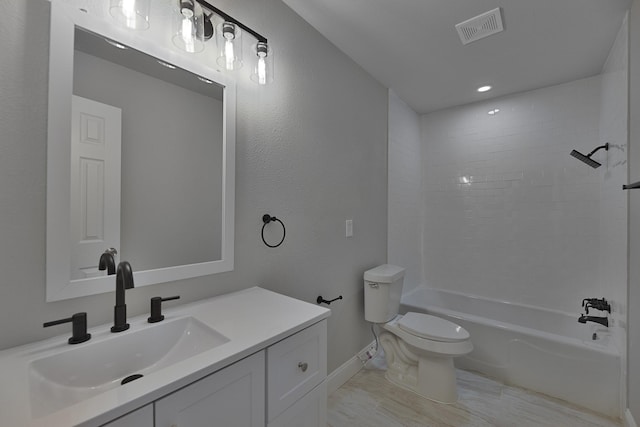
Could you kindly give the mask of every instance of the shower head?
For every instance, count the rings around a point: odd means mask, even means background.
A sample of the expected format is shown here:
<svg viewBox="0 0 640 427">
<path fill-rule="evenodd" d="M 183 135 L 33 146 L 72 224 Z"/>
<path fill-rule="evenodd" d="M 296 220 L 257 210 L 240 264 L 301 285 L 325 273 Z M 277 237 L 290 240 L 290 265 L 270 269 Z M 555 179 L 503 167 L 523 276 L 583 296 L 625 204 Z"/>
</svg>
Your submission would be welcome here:
<svg viewBox="0 0 640 427">
<path fill-rule="evenodd" d="M 585 163 L 593 168 L 597 168 L 602 165 L 598 162 L 592 159 L 588 156 L 581 153 L 575 150 L 572 150 L 570 154 L 572 156 Z"/>
<path fill-rule="evenodd" d="M 574 157 L 595 169 L 602 165 L 602 164 L 592 159 L 591 156 L 601 149 L 608 151 L 609 147 L 609 143 L 607 143 L 598 147 L 586 155 L 574 150 L 571 151 L 570 155 Z"/>
</svg>

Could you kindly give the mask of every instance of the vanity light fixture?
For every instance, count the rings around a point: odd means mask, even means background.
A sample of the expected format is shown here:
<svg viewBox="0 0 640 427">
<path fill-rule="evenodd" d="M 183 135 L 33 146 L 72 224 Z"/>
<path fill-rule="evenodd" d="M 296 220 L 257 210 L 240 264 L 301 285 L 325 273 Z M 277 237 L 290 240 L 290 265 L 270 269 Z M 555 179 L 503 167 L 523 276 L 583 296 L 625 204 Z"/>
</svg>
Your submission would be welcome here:
<svg viewBox="0 0 640 427">
<path fill-rule="evenodd" d="M 486 92 L 492 89 L 492 86 L 488 85 L 486 85 L 478 88 L 477 91 L 481 93 Z"/>
<path fill-rule="evenodd" d="M 265 59 L 271 56 L 267 38 L 263 36 L 254 30 L 212 5 L 207 0 L 195 0 L 204 10 L 206 14 L 208 12 L 219 17 L 224 21 L 217 27 L 218 57 L 217 61 L 220 66 L 229 71 L 239 69 L 242 65 L 243 61 L 242 54 L 242 32 L 249 34 L 257 40 L 255 61 L 256 61 L 256 69 L 260 67 L 261 54 L 264 60 L 265 79 L 262 79 L 267 83 L 272 81 L 272 76 L 269 76 L 269 72 L 273 69 L 271 58 Z M 263 44 L 267 51 L 265 51 L 257 46 Z M 259 79 L 251 79 L 260 84 Z M 211 19 L 212 15 L 207 15 Z"/>
<path fill-rule="evenodd" d="M 149 28 L 149 22 L 150 0 L 110 0 L 110 5 L 109 12 L 111 15 L 117 22 L 126 27 L 133 30 L 145 30 Z"/>
<path fill-rule="evenodd" d="M 257 41 L 254 46 L 255 62 L 250 78 L 261 86 L 273 82 L 273 54 L 266 38 L 249 27 L 212 5 L 207 0 L 172 0 L 174 5 L 172 42 L 178 48 L 189 53 L 197 53 L 205 50 L 206 42 L 216 34 L 218 52 L 216 61 L 220 67 L 228 71 L 234 71 L 242 67 L 243 63 L 242 50 L 242 35 L 244 31 L 254 37 Z M 149 5 L 151 0 L 110 0 L 110 13 L 118 22 L 131 29 L 145 29 L 149 27 Z M 218 22 L 222 21 L 214 31 L 214 14 Z"/>
</svg>

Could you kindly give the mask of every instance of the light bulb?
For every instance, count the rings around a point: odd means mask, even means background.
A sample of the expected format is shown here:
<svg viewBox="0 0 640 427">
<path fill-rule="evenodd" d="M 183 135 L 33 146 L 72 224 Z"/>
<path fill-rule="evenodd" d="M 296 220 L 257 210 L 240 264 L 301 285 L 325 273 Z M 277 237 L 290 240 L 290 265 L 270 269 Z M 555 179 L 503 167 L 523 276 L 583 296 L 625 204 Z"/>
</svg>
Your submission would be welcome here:
<svg viewBox="0 0 640 427">
<path fill-rule="evenodd" d="M 258 60 L 257 72 L 258 76 L 258 84 L 263 85 L 267 84 L 266 83 L 266 62 L 264 56 L 260 56 Z"/>
<path fill-rule="evenodd" d="M 233 42 L 231 38 L 227 38 L 227 35 L 225 34 L 226 41 L 225 42 L 225 57 L 226 69 L 229 70 L 233 70 L 234 68 L 234 49 Z"/>
<path fill-rule="evenodd" d="M 135 28 L 135 22 L 136 12 L 135 7 L 136 3 L 135 0 L 123 0 L 121 8 L 122 8 L 122 13 L 126 20 L 126 26 L 130 28 Z"/>
<path fill-rule="evenodd" d="M 195 52 L 194 27 L 193 23 L 191 19 L 185 16 L 182 22 L 182 28 L 181 30 L 182 38 L 184 42 L 185 50 L 190 53 L 194 53 Z"/>
<path fill-rule="evenodd" d="M 173 34 L 172 41 L 175 46 L 184 51 L 191 54 L 201 52 L 204 48 L 204 29 L 202 28 L 204 24 L 204 16 L 199 6 L 187 0 L 185 0 L 180 3 L 179 9 L 175 11 L 173 18 Z"/>
<path fill-rule="evenodd" d="M 271 52 L 268 47 L 266 41 L 259 41 L 254 47 L 257 59 L 252 73 L 250 77 L 252 81 L 260 85 L 265 85 L 269 83 L 269 81 L 273 79 L 273 73 Z"/>
<path fill-rule="evenodd" d="M 221 68 L 228 71 L 234 71 L 240 69 L 242 66 L 242 35 L 241 31 L 234 23 L 226 21 L 218 25 L 217 37 L 218 53 L 216 61 Z"/>
</svg>

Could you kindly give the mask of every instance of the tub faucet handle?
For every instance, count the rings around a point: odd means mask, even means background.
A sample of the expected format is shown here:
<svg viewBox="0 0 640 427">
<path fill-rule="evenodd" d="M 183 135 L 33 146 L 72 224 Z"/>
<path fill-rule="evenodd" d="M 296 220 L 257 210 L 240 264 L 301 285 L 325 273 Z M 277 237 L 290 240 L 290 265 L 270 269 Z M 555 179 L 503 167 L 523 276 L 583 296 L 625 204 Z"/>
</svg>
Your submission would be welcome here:
<svg viewBox="0 0 640 427">
<path fill-rule="evenodd" d="M 588 314 L 589 312 L 589 308 L 591 308 L 602 311 L 606 311 L 611 313 L 611 306 L 606 299 L 602 298 L 603 299 L 590 298 L 592 299 L 583 300 L 583 306 L 585 309 L 585 313 Z"/>
</svg>

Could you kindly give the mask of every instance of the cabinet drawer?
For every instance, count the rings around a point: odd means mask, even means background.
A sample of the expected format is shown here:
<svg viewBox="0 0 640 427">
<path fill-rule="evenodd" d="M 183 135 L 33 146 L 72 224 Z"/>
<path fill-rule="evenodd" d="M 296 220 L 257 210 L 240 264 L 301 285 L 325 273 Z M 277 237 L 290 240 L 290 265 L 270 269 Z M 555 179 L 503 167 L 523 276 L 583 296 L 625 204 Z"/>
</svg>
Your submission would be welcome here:
<svg viewBox="0 0 640 427">
<path fill-rule="evenodd" d="M 298 333 L 275 344 L 267 349 L 267 380 L 268 400 L 267 407 L 268 421 L 271 421 L 297 400 L 313 389 L 317 385 L 321 383 L 326 377 L 326 340 L 326 319 Z"/>
</svg>

